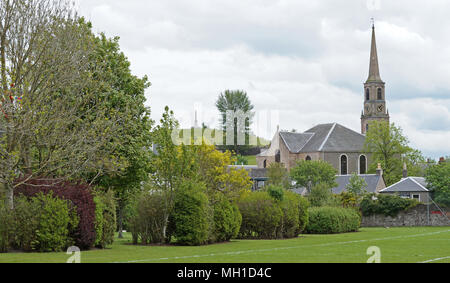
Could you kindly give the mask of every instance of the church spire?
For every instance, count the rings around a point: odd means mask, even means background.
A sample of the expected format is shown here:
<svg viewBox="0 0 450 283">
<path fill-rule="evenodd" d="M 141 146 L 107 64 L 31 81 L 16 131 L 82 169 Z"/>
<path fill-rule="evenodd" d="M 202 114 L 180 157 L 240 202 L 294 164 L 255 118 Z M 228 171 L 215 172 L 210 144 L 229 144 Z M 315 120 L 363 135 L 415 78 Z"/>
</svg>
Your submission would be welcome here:
<svg viewBox="0 0 450 283">
<path fill-rule="evenodd" d="M 375 26 L 373 22 L 372 27 L 372 39 L 371 48 L 370 61 L 369 76 L 367 82 L 382 82 L 380 75 L 379 68 L 377 50 L 376 40 L 375 33 Z"/>
</svg>

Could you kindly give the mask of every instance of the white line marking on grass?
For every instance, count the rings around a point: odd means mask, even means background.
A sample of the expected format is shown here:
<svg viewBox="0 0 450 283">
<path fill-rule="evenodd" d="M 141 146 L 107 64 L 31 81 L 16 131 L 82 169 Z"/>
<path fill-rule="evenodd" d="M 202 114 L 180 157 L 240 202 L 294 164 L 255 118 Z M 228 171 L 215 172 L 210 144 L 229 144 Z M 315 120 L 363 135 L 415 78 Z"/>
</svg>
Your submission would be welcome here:
<svg viewBox="0 0 450 283">
<path fill-rule="evenodd" d="M 177 257 L 167 258 L 155 258 L 139 260 L 128 261 L 122 262 L 113 262 L 116 263 L 134 263 L 156 261 L 173 260 L 204 257 L 221 256 L 233 255 L 248 254 L 275 251 L 292 249 L 312 247 L 320 247 L 337 245 L 341 245 L 366 242 L 377 241 L 391 240 L 395 239 L 410 238 L 417 237 L 428 236 L 450 232 L 450 230 L 446 230 L 442 231 L 427 233 L 411 235 L 380 238 L 340 242 L 322 244 L 308 245 L 304 245 L 285 247 L 265 249 L 252 250 L 229 252 L 219 253 L 213 254 L 193 255 Z"/>
<path fill-rule="evenodd" d="M 446 259 L 450 259 L 450 256 L 448 256 L 446 257 L 438 258 L 425 261 L 421 262 L 418 263 L 429 263 L 442 260 Z"/>
</svg>

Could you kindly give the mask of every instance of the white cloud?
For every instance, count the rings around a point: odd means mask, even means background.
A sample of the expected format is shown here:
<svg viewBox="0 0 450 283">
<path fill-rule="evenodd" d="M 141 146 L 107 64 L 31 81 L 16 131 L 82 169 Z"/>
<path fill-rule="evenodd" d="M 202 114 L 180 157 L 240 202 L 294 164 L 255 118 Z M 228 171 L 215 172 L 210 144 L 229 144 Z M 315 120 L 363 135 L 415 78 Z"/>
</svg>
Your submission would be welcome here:
<svg viewBox="0 0 450 283">
<path fill-rule="evenodd" d="M 192 122 L 194 103 L 201 103 L 211 113 L 204 119 L 209 125 L 217 122 L 214 103 L 219 93 L 227 89 L 243 89 L 247 91 L 258 111 L 273 109 L 280 111 L 281 128 L 303 131 L 318 123 L 338 122 L 358 131 L 363 101 L 362 85 L 368 73 L 370 42 L 370 18 L 375 16 L 381 75 L 387 84 L 387 100 L 393 121 L 402 127 L 414 146 L 434 157 L 449 154 L 450 116 L 450 79 L 450 19 L 448 15 L 450 2 L 442 0 L 422 1 L 381 1 L 380 10 L 368 10 L 365 0 L 336 1 L 332 0 L 315 1 L 261 0 L 227 1 L 193 0 L 160 0 L 144 1 L 80 0 L 80 12 L 93 22 L 95 31 L 104 31 L 109 36 L 120 36 L 122 48 L 131 61 L 133 71 L 139 75 L 148 74 L 153 85 L 148 91 L 148 104 L 152 109 L 154 119 L 158 120 L 165 105 L 169 105 L 179 116 L 191 116 L 182 120 L 188 124 Z"/>
</svg>

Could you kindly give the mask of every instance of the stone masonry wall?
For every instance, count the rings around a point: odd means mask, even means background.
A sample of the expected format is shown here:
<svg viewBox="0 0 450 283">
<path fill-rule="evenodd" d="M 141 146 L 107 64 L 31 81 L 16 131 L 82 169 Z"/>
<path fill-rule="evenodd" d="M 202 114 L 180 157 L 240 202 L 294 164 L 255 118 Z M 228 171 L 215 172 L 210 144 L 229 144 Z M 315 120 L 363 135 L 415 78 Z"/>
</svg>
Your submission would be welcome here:
<svg viewBox="0 0 450 283">
<path fill-rule="evenodd" d="M 429 220 L 428 217 L 428 209 L 426 205 L 420 205 L 416 207 L 404 212 L 400 212 L 396 217 L 392 217 L 381 215 L 363 216 L 361 227 L 398 227 L 435 226 L 450 226 L 450 212 L 445 210 L 447 217 L 439 211 L 439 209 L 433 205 L 430 207 Z"/>
</svg>

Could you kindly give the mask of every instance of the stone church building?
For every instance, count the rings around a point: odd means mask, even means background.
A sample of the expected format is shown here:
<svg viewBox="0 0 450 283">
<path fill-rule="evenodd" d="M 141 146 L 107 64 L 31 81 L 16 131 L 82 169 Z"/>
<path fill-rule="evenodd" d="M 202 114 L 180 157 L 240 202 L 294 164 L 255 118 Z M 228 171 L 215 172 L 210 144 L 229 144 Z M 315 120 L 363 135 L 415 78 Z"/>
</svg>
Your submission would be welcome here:
<svg viewBox="0 0 450 283">
<path fill-rule="evenodd" d="M 297 133 L 278 131 L 275 135 L 269 148 L 257 156 L 258 168 L 267 168 L 271 163 L 276 162 L 284 164 L 288 170 L 294 167 L 298 160 L 322 160 L 327 162 L 334 166 L 339 175 L 348 175 L 354 173 L 362 175 L 367 174 L 368 169 L 371 162 L 371 156 L 363 152 L 365 140 L 365 135 L 369 127 L 369 123 L 376 120 L 389 122 L 390 118 L 386 105 L 386 98 L 385 85 L 380 76 L 377 50 L 375 34 L 375 28 L 373 25 L 370 58 L 369 76 L 364 85 L 364 107 L 361 118 L 361 131 L 357 132 L 337 123 L 320 124 L 302 133 Z"/>
</svg>

